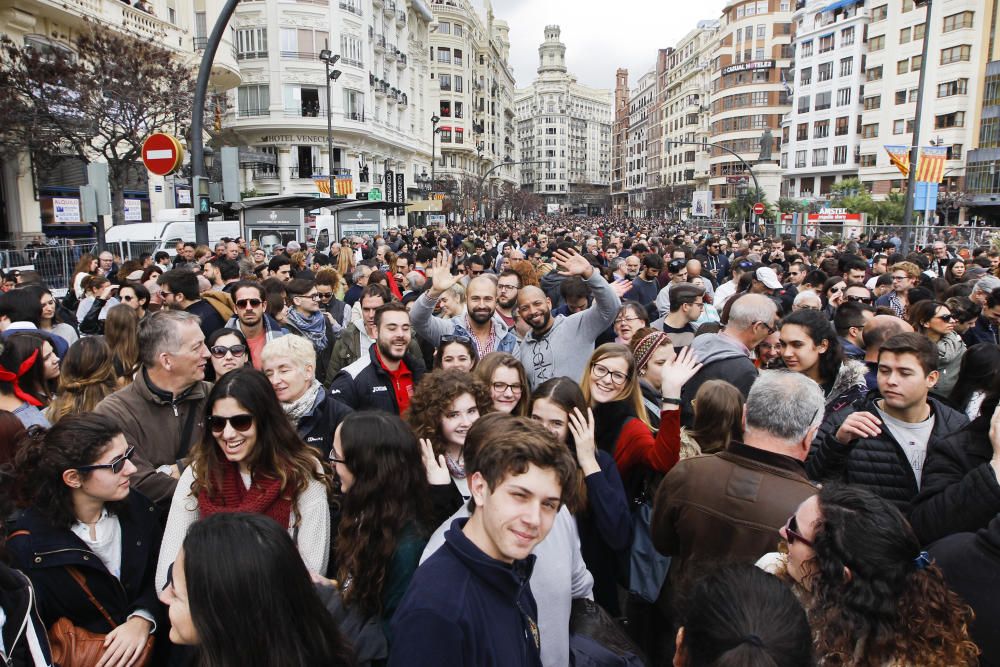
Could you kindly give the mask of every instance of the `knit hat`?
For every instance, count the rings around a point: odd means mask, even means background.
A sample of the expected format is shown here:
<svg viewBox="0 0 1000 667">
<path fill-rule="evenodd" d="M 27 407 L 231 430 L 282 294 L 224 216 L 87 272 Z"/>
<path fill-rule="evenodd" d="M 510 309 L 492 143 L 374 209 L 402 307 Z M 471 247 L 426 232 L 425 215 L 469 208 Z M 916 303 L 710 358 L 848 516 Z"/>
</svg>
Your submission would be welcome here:
<svg viewBox="0 0 1000 667">
<path fill-rule="evenodd" d="M 641 371 L 650 360 L 654 351 L 661 345 L 671 343 L 669 336 L 663 332 L 655 332 L 647 335 L 639 341 L 634 350 L 634 356 L 637 370 Z"/>
</svg>

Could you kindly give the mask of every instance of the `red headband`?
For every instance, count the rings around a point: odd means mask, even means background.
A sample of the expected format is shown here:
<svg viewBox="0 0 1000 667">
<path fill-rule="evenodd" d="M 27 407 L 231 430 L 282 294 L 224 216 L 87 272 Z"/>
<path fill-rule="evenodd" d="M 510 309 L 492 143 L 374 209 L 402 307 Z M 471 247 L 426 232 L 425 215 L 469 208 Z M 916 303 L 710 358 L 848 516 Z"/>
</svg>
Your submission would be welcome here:
<svg viewBox="0 0 1000 667">
<path fill-rule="evenodd" d="M 21 363 L 16 373 L 10 371 L 0 366 L 0 381 L 12 383 L 15 396 L 29 404 L 36 407 L 42 407 L 43 403 L 37 398 L 22 390 L 18 381 L 33 366 L 39 355 L 39 351 L 37 348 L 32 354 Z"/>
</svg>

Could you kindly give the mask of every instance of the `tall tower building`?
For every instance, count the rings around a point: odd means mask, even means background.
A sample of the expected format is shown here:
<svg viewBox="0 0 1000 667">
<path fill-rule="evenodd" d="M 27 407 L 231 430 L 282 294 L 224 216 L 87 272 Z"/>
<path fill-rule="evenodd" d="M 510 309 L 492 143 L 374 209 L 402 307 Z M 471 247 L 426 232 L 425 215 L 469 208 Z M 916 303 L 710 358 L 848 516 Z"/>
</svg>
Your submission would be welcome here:
<svg viewBox="0 0 1000 667">
<path fill-rule="evenodd" d="M 614 91 L 614 104 L 612 134 L 611 206 L 615 216 L 624 217 L 628 209 L 628 195 L 626 190 L 627 144 L 628 131 L 630 118 L 629 99 L 629 73 L 627 69 L 619 68 L 616 72 L 616 83 Z"/>
</svg>

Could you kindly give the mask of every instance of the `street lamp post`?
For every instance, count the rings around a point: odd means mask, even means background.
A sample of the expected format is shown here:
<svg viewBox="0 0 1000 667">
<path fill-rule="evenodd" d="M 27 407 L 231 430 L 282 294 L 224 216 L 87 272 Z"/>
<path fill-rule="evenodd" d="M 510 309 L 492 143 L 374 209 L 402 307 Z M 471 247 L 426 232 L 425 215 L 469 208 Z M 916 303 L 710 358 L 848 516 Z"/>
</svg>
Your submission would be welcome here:
<svg viewBox="0 0 1000 667">
<path fill-rule="evenodd" d="M 431 167 L 431 182 L 430 189 L 433 193 L 434 184 L 436 179 L 436 135 L 438 131 L 437 126 L 441 118 L 435 114 L 431 116 L 432 128 L 432 144 Z"/>
<path fill-rule="evenodd" d="M 500 168 L 506 166 L 510 166 L 530 164 L 550 164 L 550 161 L 542 160 L 513 161 L 508 155 L 504 161 L 496 165 L 489 170 L 480 178 L 478 192 L 481 193 L 484 181 L 488 178 L 491 173 Z M 478 201 L 477 203 L 477 210 L 478 208 Z"/>
<path fill-rule="evenodd" d="M 331 72 L 331 67 L 339 61 L 340 55 L 334 54 L 328 49 L 322 49 L 319 55 L 319 59 L 325 63 L 326 83 L 327 138 L 328 150 L 328 169 L 329 197 L 333 197 L 335 192 L 334 177 L 334 157 L 332 127 L 331 86 L 331 82 L 335 82 L 341 74 L 341 71 L 336 69 Z"/>
<path fill-rule="evenodd" d="M 750 164 L 745 160 L 735 151 L 727 147 L 717 143 L 708 142 L 677 140 L 667 140 L 668 153 L 671 144 L 689 144 L 701 146 L 711 146 L 725 151 L 731 154 L 741 162 L 752 179 L 755 187 L 755 201 L 761 197 L 762 192 L 756 177 Z M 751 209 L 751 222 L 756 224 L 756 215 Z"/>
</svg>

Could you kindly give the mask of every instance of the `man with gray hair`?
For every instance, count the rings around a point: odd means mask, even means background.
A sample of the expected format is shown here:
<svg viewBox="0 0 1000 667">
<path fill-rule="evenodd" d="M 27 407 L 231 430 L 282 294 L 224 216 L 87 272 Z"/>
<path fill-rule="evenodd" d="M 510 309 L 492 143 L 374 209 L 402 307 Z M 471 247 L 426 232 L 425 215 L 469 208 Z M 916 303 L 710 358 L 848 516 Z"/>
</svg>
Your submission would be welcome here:
<svg viewBox="0 0 1000 667">
<path fill-rule="evenodd" d="M 995 344 L 1000 342 L 999 331 L 997 321 L 1000 317 L 1000 309 L 996 309 L 996 300 L 991 306 L 989 302 L 994 290 L 1000 289 L 1000 278 L 993 276 L 985 276 L 977 281 L 970 297 L 972 301 L 982 307 L 982 313 L 978 318 L 975 325 L 967 330 L 966 336 L 968 344 L 979 343 L 988 343 Z"/>
<path fill-rule="evenodd" d="M 651 537 L 658 552 L 673 557 L 667 590 L 676 586 L 693 565 L 714 562 L 740 562 L 753 563 L 765 554 L 775 550 L 779 530 L 803 501 L 817 492 L 817 487 L 809 481 L 804 465 L 811 443 L 823 417 L 824 397 L 819 385 L 804 375 L 784 370 L 763 370 L 750 390 L 744 409 L 742 442 L 732 441 L 725 450 L 710 456 L 698 456 L 682 460 L 667 474 L 656 493 L 651 523 Z"/>
<path fill-rule="evenodd" d="M 693 353 L 704 365 L 684 386 L 682 392 L 682 422 L 689 426 L 693 417 L 691 403 L 702 384 L 711 379 L 724 380 L 734 385 L 746 396 L 757 377 L 757 369 L 750 357 L 751 351 L 768 336 L 776 331 L 778 324 L 778 315 L 776 302 L 764 294 L 746 294 L 738 297 L 731 307 L 726 325 L 720 333 L 695 337 L 690 346 Z"/>
<path fill-rule="evenodd" d="M 131 478 L 134 487 L 165 510 L 169 508 L 175 486 L 191 444 L 201 439 L 203 434 L 203 415 L 211 384 L 204 381 L 209 354 L 197 315 L 178 310 L 161 310 L 146 317 L 139 324 L 138 337 L 141 367 L 132 383 L 102 400 L 94 412 L 111 417 L 121 429 L 128 444 L 136 449 L 132 461 L 138 470 Z"/>
</svg>

